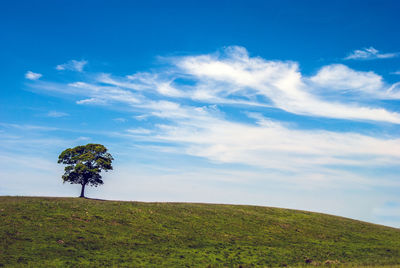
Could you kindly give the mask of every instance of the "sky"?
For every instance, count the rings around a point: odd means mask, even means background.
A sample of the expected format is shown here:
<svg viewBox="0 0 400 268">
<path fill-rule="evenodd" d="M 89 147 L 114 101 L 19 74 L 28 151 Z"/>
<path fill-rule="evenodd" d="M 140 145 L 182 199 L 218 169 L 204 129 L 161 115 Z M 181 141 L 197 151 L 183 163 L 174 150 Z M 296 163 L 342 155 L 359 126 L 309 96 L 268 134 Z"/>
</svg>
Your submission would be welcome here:
<svg viewBox="0 0 400 268">
<path fill-rule="evenodd" d="M 400 228 L 400 38 L 398 34 L 400 2 L 396 1 L 272 1 L 0 1 L 0 195 L 59 196 L 79 196 L 81 186 L 62 183 L 63 166 L 57 163 L 58 155 L 65 149 L 89 143 L 105 144 L 114 158 L 114 170 L 103 174 L 104 186 L 87 189 L 86 196 L 117 200 L 195 202 L 260 205 L 322 212 Z"/>
</svg>

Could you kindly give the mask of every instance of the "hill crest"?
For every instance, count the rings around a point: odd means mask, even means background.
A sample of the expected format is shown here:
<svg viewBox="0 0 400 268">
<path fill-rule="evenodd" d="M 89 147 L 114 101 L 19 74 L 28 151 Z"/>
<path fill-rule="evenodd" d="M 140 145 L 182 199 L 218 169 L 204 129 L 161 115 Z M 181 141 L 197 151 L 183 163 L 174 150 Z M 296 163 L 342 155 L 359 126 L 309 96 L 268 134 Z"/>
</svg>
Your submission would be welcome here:
<svg viewBox="0 0 400 268">
<path fill-rule="evenodd" d="M 76 198 L 32 197 L 0 197 L 0 213 L 2 220 L 0 224 L 0 253 L 0 264 L 6 265 L 91 266 L 101 265 L 134 266 L 236 266 L 275 266 L 316 264 L 379 265 L 393 265 L 400 264 L 400 229 L 393 228 L 325 214 L 296 210 L 257 206 L 195 203 L 152 203 L 121 201 L 112 201 Z"/>
</svg>

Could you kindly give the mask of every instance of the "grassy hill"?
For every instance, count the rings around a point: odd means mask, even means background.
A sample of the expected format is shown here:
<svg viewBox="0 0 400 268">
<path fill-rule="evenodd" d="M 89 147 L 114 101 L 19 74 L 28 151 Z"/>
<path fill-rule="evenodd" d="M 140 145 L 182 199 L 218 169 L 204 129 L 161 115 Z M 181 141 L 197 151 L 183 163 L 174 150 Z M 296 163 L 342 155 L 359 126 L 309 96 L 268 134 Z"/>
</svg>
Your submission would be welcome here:
<svg viewBox="0 0 400 268">
<path fill-rule="evenodd" d="M 220 267 L 281 266 L 338 264 L 355 265 L 391 265 L 400 264 L 400 229 L 371 224 L 345 218 L 310 212 L 265 207 L 249 206 L 180 203 L 152 203 L 107 201 L 73 198 L 11 197 L 0 197 L 0 266 L 63 267 L 102 266 L 161 267 Z"/>
</svg>

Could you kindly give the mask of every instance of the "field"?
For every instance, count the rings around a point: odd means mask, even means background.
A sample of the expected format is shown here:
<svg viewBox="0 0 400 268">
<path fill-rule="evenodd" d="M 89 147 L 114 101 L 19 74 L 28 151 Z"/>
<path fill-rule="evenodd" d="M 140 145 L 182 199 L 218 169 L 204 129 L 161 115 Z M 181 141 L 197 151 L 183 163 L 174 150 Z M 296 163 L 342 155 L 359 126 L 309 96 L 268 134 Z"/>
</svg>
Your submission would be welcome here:
<svg viewBox="0 0 400 268">
<path fill-rule="evenodd" d="M 97 267 L 102 266 L 137 267 L 263 267 L 328 265 L 335 266 L 340 265 L 349 266 L 396 265 L 400 264 L 400 229 L 386 227 L 335 216 L 309 212 L 267 207 L 184 203 L 151 203 L 106 201 L 76 198 L 14 197 L 0 197 L 0 266 L 61 267 Z"/>
</svg>

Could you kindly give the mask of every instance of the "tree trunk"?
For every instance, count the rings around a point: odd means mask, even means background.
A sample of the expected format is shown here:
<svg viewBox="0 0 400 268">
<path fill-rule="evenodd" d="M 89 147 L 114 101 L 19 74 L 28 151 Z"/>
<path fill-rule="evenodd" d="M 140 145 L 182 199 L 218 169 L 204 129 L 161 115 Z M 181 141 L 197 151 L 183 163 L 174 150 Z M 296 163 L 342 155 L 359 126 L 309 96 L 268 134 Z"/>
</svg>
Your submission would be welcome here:
<svg viewBox="0 0 400 268">
<path fill-rule="evenodd" d="M 84 197 L 85 185 L 87 184 L 82 184 L 82 187 L 80 197 L 84 198 L 85 196 Z"/>
</svg>

